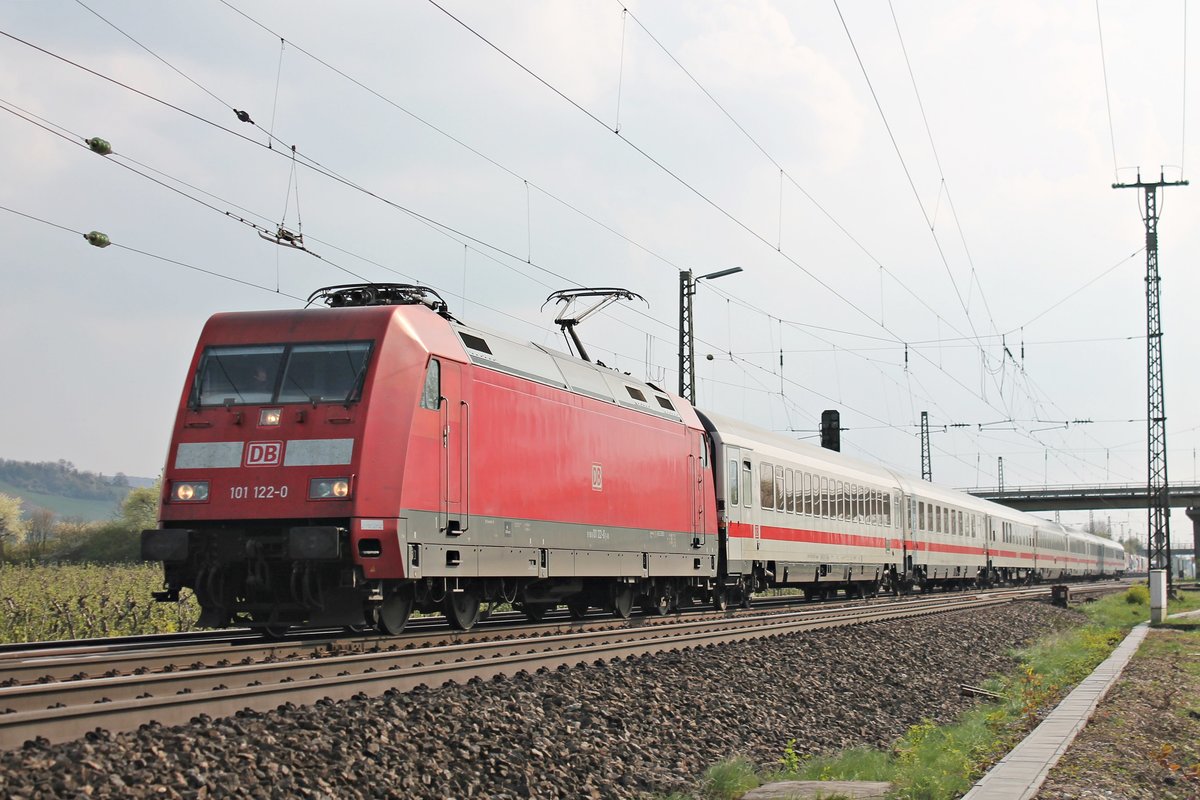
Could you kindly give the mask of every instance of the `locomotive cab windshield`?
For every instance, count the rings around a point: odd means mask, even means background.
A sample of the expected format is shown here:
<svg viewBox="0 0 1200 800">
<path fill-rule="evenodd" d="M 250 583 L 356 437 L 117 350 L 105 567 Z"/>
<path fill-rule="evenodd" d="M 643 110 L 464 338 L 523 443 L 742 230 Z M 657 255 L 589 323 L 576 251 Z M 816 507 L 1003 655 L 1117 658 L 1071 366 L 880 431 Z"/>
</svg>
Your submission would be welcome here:
<svg viewBox="0 0 1200 800">
<path fill-rule="evenodd" d="M 369 341 L 223 346 L 210 346 L 204 350 L 189 399 L 192 407 L 305 403 L 331 403 L 348 404 L 359 400 L 372 347 Z"/>
</svg>

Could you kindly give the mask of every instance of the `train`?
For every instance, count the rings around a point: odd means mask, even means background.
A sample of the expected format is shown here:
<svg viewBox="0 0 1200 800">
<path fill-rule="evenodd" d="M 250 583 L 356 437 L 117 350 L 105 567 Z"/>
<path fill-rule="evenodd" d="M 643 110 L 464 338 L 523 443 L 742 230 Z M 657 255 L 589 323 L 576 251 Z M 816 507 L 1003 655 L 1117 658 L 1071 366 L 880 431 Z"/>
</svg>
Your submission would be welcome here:
<svg viewBox="0 0 1200 800">
<path fill-rule="evenodd" d="M 1118 544 L 700 408 L 654 384 L 588 360 L 459 322 L 434 289 L 406 284 L 358 284 L 321 288 L 304 309 L 217 313 L 203 326 L 182 391 L 165 464 L 159 527 L 141 532 L 142 557 L 163 564 L 163 587 L 153 597 L 169 603 L 189 589 L 200 603 L 200 627 L 250 626 L 272 636 L 293 626 L 339 626 L 398 634 L 415 611 L 444 614 L 452 628 L 468 630 L 499 604 L 509 604 L 535 622 L 562 604 L 575 619 L 598 607 L 626 619 L 636 610 L 659 615 L 700 602 L 722 611 L 770 589 L 795 589 L 812 598 L 1122 576 L 1129 564 Z"/>
</svg>

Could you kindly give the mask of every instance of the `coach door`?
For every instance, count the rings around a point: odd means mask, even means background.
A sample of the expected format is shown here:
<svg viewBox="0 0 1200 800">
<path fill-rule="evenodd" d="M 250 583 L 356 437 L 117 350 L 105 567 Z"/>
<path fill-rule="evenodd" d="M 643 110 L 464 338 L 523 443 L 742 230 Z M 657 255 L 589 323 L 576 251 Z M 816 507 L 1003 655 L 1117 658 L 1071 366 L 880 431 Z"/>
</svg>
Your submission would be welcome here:
<svg viewBox="0 0 1200 800">
<path fill-rule="evenodd" d="M 726 447 L 721 450 L 724 458 L 723 470 L 724 480 L 725 517 L 727 522 L 727 541 L 731 559 L 753 558 L 753 550 L 757 549 L 760 528 L 756 523 L 753 499 L 754 493 L 751 467 L 752 451 L 736 447 Z M 743 554 L 743 546 L 748 548 Z"/>
<path fill-rule="evenodd" d="M 440 470 L 441 500 L 440 527 L 449 535 L 459 535 L 466 529 L 465 512 L 463 500 L 466 438 L 463 421 L 469 418 L 469 409 L 462 396 L 461 365 L 444 359 L 441 363 L 441 433 L 442 441 Z"/>
</svg>

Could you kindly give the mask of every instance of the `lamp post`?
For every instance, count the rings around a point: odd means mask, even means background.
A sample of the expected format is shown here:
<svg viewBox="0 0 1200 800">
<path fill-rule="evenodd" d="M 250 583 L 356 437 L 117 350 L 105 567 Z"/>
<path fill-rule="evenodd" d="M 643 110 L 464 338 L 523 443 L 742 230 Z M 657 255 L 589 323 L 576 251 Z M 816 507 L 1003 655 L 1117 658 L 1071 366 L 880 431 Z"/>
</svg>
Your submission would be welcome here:
<svg viewBox="0 0 1200 800">
<path fill-rule="evenodd" d="M 741 267 L 733 267 L 694 277 L 691 270 L 680 271 L 679 361 L 679 394 L 691 403 L 695 404 L 694 347 L 694 323 L 692 301 L 696 291 L 696 284 L 701 280 L 718 278 L 744 271 Z"/>
</svg>

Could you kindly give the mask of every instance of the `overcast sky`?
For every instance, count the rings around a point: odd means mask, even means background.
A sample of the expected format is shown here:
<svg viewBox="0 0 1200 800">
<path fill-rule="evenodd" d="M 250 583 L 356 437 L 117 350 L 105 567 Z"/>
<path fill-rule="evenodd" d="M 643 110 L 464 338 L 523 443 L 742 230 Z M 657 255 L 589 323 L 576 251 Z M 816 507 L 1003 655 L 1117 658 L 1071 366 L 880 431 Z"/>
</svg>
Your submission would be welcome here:
<svg viewBox="0 0 1200 800">
<path fill-rule="evenodd" d="M 580 285 L 624 286 L 646 298 L 586 321 L 579 331 L 596 358 L 675 390 L 679 269 L 705 273 L 738 265 L 746 272 L 701 284 L 696 300 L 698 405 L 811 438 L 824 408 L 841 409 L 844 451 L 919 474 L 919 414 L 930 412 L 934 480 L 954 486 L 993 486 L 1002 455 L 1007 486 L 1146 480 L 1144 235 L 1138 191 L 1110 189 L 1114 180 L 1189 178 L 1186 159 L 1197 157 L 1196 53 L 1185 68 L 1184 2 L 1037 2 L 755 2 L 429 2 L 329 3 L 3 0 L 0 5 L 0 206 L 66 227 L 66 231 L 1 210 L 0 346 L 3 357 L 0 458 L 72 461 L 83 469 L 154 476 L 161 469 L 188 362 L 204 319 L 219 311 L 294 307 L 315 288 L 359 279 L 433 284 L 461 320 L 561 348 L 551 309 L 538 311 L 550 291 Z M 1196 482 L 1200 426 L 1196 362 L 1200 186 L 1162 190 L 1159 234 L 1171 482 Z M 275 246 L 226 211 L 268 229 L 301 226 L 311 255 Z M 1113 527 L 1144 532 L 1144 512 L 1118 513 Z M 111 141 L 114 156 L 97 156 L 79 144 L 92 135 Z M 91 248 L 78 233 L 94 229 L 125 247 Z M 1190 541 L 1190 522 L 1178 511 L 1172 523 L 1177 542 Z"/>
</svg>

